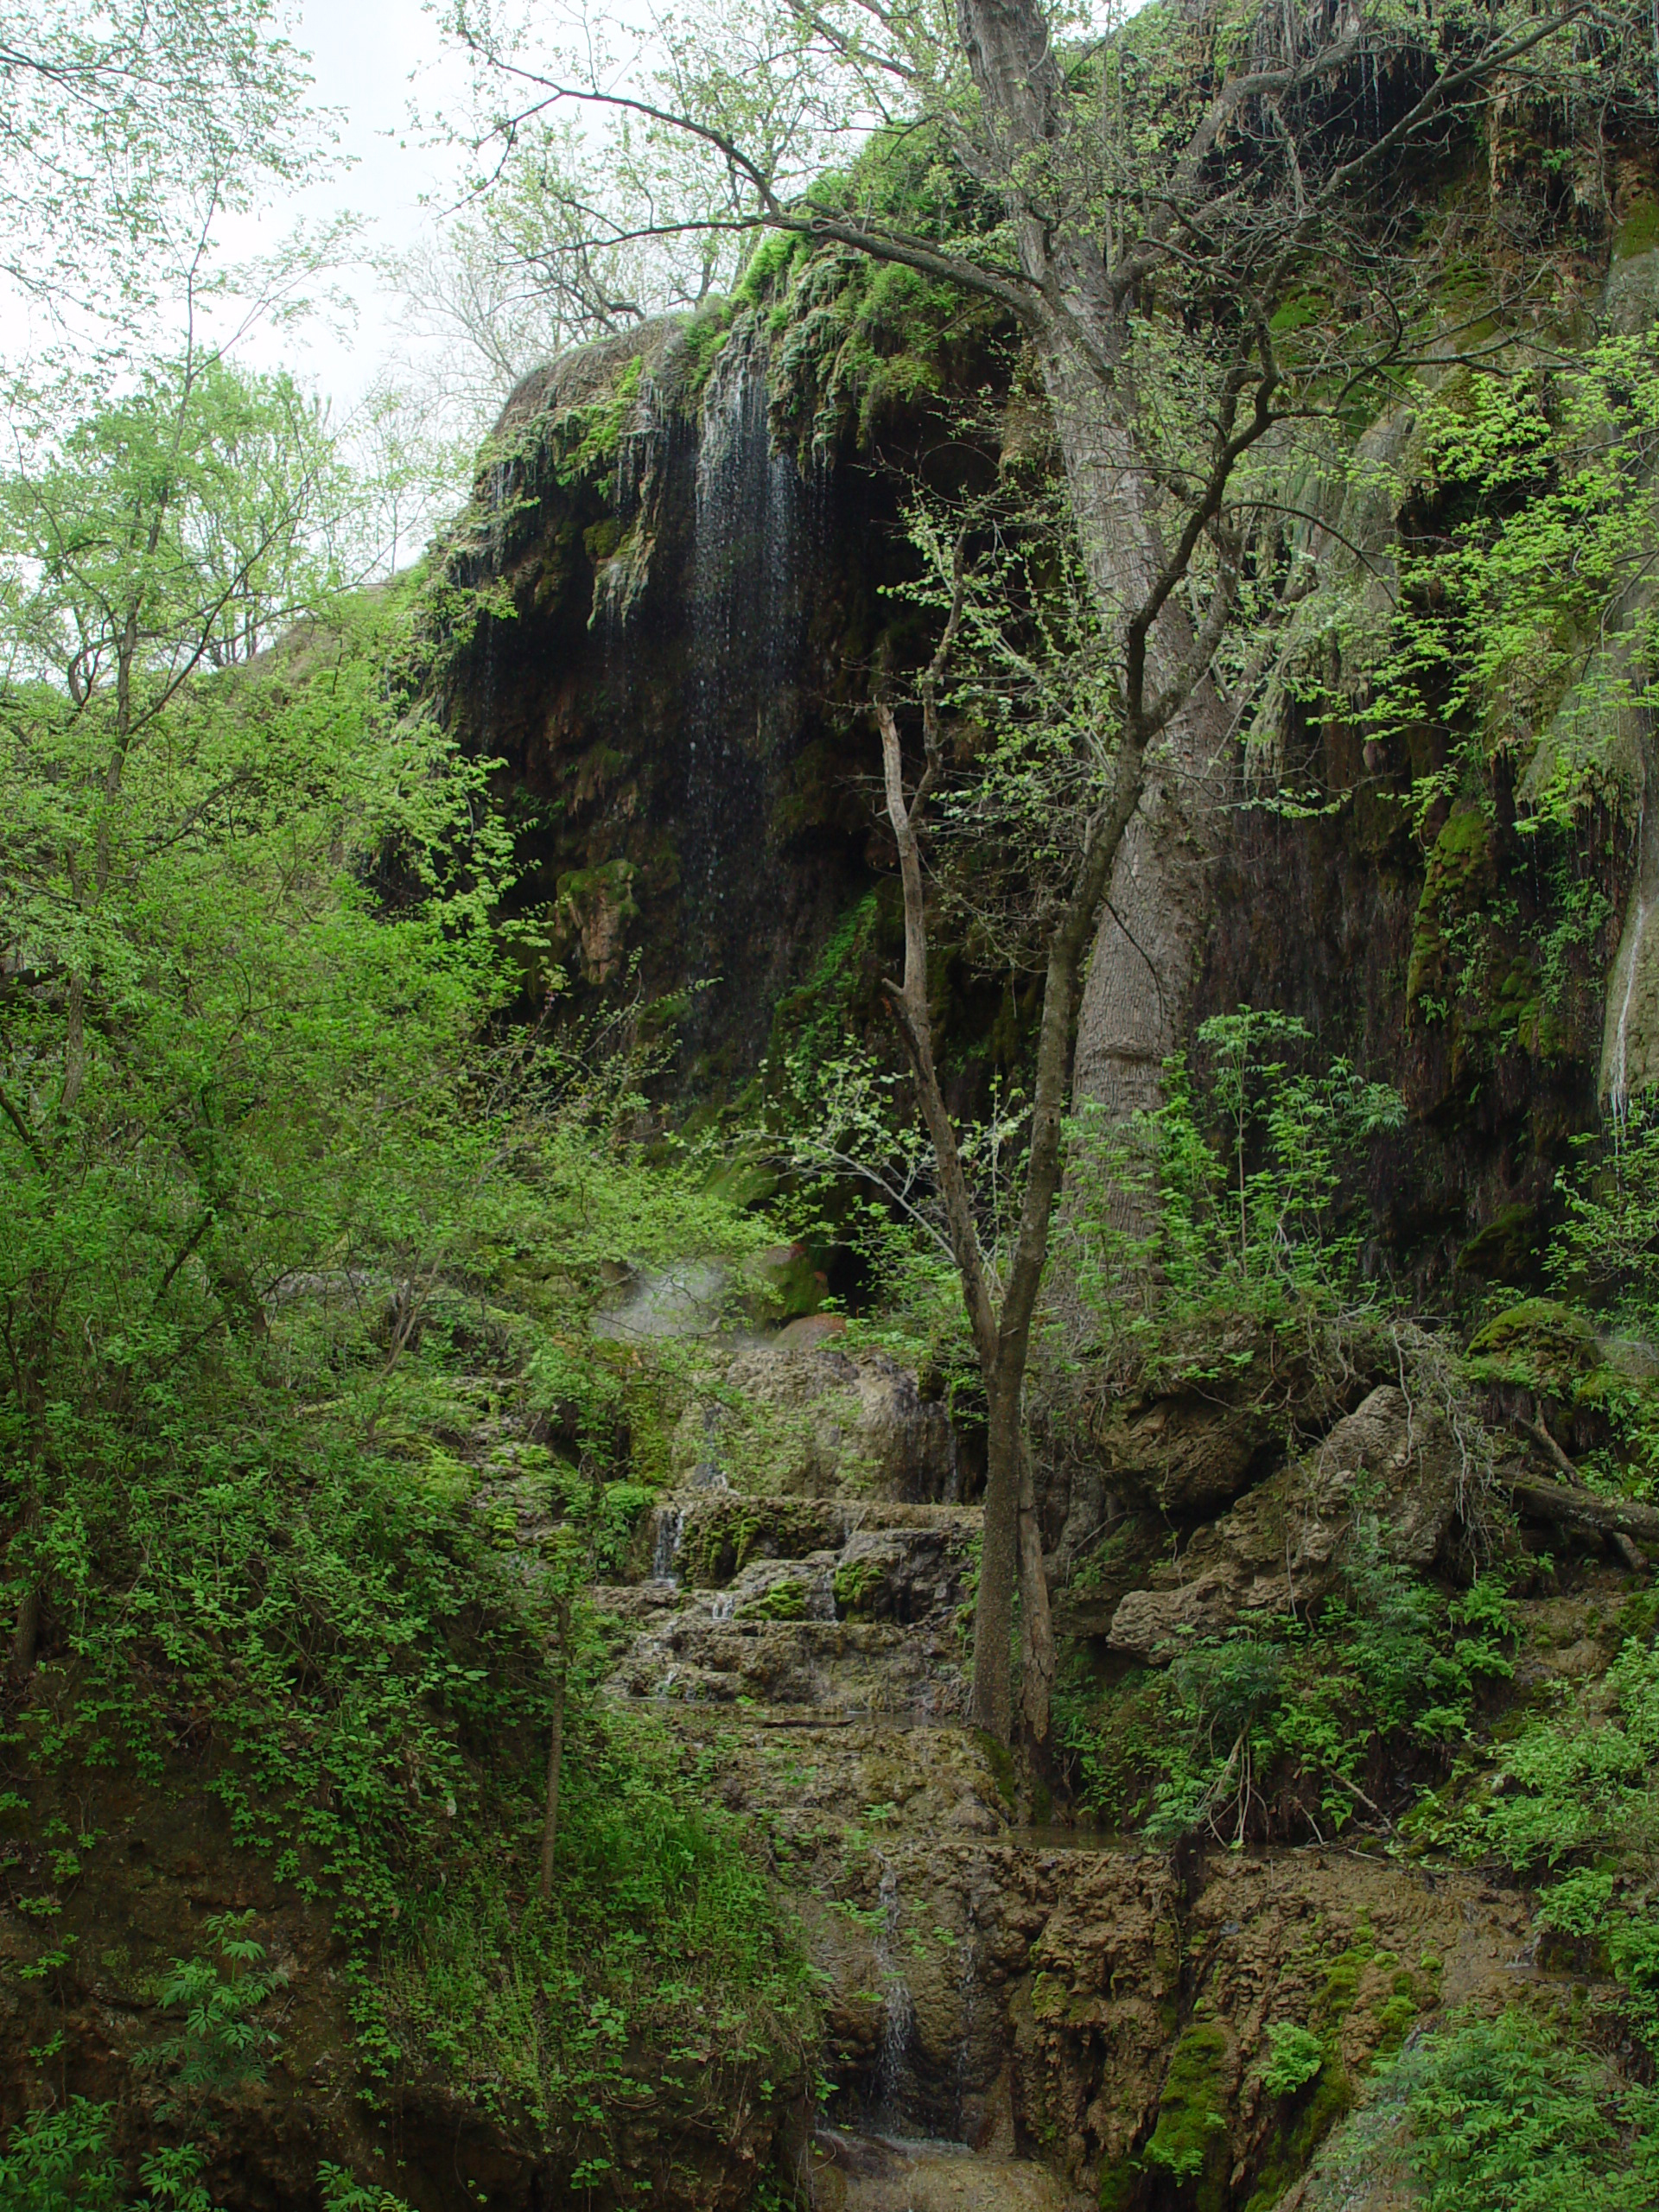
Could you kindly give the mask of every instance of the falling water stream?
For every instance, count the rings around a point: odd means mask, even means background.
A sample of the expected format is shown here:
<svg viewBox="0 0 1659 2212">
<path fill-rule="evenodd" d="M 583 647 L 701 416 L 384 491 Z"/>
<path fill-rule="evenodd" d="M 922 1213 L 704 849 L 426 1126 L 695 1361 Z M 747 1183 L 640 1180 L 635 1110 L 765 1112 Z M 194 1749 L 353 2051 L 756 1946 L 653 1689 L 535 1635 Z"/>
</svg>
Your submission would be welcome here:
<svg viewBox="0 0 1659 2212">
<path fill-rule="evenodd" d="M 878 2130 L 904 2133 L 906 2118 L 906 2098 L 910 2085 L 909 2050 L 915 2029 L 915 2002 L 894 1956 L 903 1912 L 896 1872 L 884 1862 L 877 1891 L 883 1920 L 874 1950 L 885 1987 L 875 2071 L 876 2101 L 872 2117 Z"/>
<path fill-rule="evenodd" d="M 652 1573 L 655 1580 L 677 1584 L 677 1563 L 683 1539 L 683 1515 L 680 1510 L 671 1507 L 659 1508 L 656 1522 L 653 1551 Z"/>
<path fill-rule="evenodd" d="M 720 973 L 736 933 L 747 925 L 743 907 L 766 854 L 766 765 L 789 733 L 788 704 L 802 632 L 801 553 L 807 504 L 804 487 L 791 457 L 774 449 L 770 433 L 764 350 L 752 330 L 735 331 L 715 367 L 705 397 L 696 473 L 692 658 L 684 804 L 680 822 L 683 894 L 691 963 L 708 976 Z"/>
</svg>

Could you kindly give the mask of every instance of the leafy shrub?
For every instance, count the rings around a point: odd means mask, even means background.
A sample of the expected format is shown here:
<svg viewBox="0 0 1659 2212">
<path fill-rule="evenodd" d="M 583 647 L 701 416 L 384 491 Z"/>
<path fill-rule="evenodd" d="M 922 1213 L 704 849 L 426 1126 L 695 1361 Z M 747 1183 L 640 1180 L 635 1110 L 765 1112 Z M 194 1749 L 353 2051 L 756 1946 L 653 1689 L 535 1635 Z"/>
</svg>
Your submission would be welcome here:
<svg viewBox="0 0 1659 2212">
<path fill-rule="evenodd" d="M 1277 2020 L 1268 2026 L 1269 2052 L 1261 2073 L 1262 2084 L 1270 2095 L 1281 2097 L 1295 2095 L 1319 2075 L 1324 2063 L 1324 2050 L 1319 2037 L 1299 2024 Z"/>
<path fill-rule="evenodd" d="M 181 2031 L 156 2048 L 155 2058 L 172 2075 L 172 2090 L 160 2110 L 162 2118 L 194 2118 L 207 2099 L 264 2078 L 267 2056 L 277 2048 L 278 2036 L 254 2016 L 281 1984 L 277 1976 L 260 1971 L 265 1948 L 245 1932 L 253 1913 L 212 1915 L 203 1925 L 218 1950 L 222 1965 L 201 1957 L 175 1961 L 159 1993 L 163 2009 L 184 2012 Z"/>
<path fill-rule="evenodd" d="M 1522 1875 L 1560 1874 L 1541 1894 L 1539 1910 L 1545 1924 L 1579 1939 L 1600 1941 L 1622 1988 L 1632 2025 L 1651 2050 L 1659 2051 L 1659 1942 L 1653 1928 L 1654 1847 L 1659 1823 L 1659 1648 L 1630 1637 L 1604 1678 L 1602 1715 L 1590 1719 L 1578 1711 L 1535 1719 L 1500 1752 L 1493 1774 L 1462 1809 L 1447 1815 L 1431 1809 L 1423 1818 L 1427 1835 L 1459 1845 L 1468 1855 L 1492 1855 Z"/>
<path fill-rule="evenodd" d="M 1494 2022 L 1470 2023 L 1414 2046 L 1397 2062 L 1387 2093 L 1386 2106 L 1409 2117 L 1409 2164 L 1421 2190 L 1426 2212 L 1554 2212 L 1567 2203 L 1586 2212 L 1643 2212 L 1659 2199 L 1659 2093 L 1618 2081 L 1603 2058 L 1580 2051 L 1523 2011 L 1513 2008 Z"/>
<path fill-rule="evenodd" d="M 1271 1817 L 1318 1831 L 1343 1829 L 1368 1805 L 1362 1776 L 1381 1741 L 1402 1736 L 1433 1755 L 1465 1733 L 1483 1685 L 1510 1674 L 1513 1615 L 1500 1578 L 1489 1574 L 1449 1604 L 1381 1555 L 1374 1516 L 1361 1514 L 1347 1548 L 1344 1593 L 1327 1600 L 1313 1624 L 1300 1616 L 1249 1621 L 1220 1637 L 1190 1636 L 1169 1666 L 1098 1713 L 1075 1689 L 1066 1688 L 1056 1707 L 1060 1738 L 1081 1768 L 1084 1801 L 1166 1841 L 1205 1826 L 1220 1834 L 1263 1833 Z M 1119 1732 L 1116 1746 L 1100 1743 L 1102 1731 Z"/>
<path fill-rule="evenodd" d="M 1363 1079 L 1347 1061 L 1337 1059 L 1322 1073 L 1295 1070 L 1294 1059 L 1306 1057 L 1313 1033 L 1295 1017 L 1246 1007 L 1200 1025 L 1195 1065 L 1180 1057 L 1166 1065 L 1165 1103 L 1115 1130 L 1096 1116 L 1082 1116 L 1073 1131 L 1074 1234 L 1078 1291 L 1108 1337 L 1152 1337 L 1184 1313 L 1205 1312 L 1224 1302 L 1231 1309 L 1277 1313 L 1290 1301 L 1341 1302 L 1356 1293 L 1361 1224 L 1344 1206 L 1344 1189 L 1367 1143 L 1403 1120 L 1403 1103 L 1392 1088 Z"/>
</svg>

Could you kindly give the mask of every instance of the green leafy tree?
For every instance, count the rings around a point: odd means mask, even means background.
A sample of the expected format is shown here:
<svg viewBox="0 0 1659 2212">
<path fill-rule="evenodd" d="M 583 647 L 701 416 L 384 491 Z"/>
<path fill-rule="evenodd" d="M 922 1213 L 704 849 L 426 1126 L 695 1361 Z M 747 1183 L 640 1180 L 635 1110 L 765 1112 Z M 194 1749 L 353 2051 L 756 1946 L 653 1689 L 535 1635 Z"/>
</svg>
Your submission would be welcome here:
<svg viewBox="0 0 1659 2212">
<path fill-rule="evenodd" d="M 686 239 L 715 257 L 732 236 L 766 230 L 897 267 L 990 304 L 1020 336 L 1052 423 L 1097 640 L 1100 722 L 1083 755 L 1069 862 L 1043 906 L 1039 1031 L 1018 1223 L 1003 1262 L 988 1252 L 939 1070 L 927 988 L 934 929 L 924 868 L 946 762 L 940 696 L 966 620 L 971 543 L 957 545 L 934 655 L 917 690 L 908 769 L 898 699 L 874 700 L 905 906 L 905 970 L 888 992 L 913 1076 L 988 1405 L 986 1524 L 975 1646 L 974 1714 L 1005 1742 L 1015 1726 L 1010 1653 L 1016 1584 L 1021 1591 L 1021 1733 L 1044 1756 L 1053 1658 L 1023 1418 L 1025 1374 L 1063 1169 L 1062 1124 L 1074 1092 L 1121 1122 L 1158 1104 L 1162 1069 L 1182 1040 L 1204 931 L 1229 750 L 1312 576 L 1286 528 L 1294 454 L 1334 462 L 1365 394 L 1382 392 L 1427 343 L 1434 313 L 1407 158 L 1423 148 L 1447 149 L 1500 73 L 1522 66 L 1571 75 L 1570 12 L 1459 15 L 1449 35 L 1388 8 L 1194 16 L 1161 8 L 1101 29 L 1034 0 L 966 0 L 957 11 L 766 4 L 654 20 L 628 54 L 580 8 L 547 22 L 490 0 L 453 0 L 445 19 L 480 75 L 475 144 L 505 174 L 522 145 L 544 174 L 546 260 L 570 282 L 655 240 L 682 290 Z M 575 107 L 601 114 L 611 132 L 603 196 L 562 169 L 554 130 Z M 1592 65 L 1600 96 L 1637 62 L 1634 14 Z M 869 136 L 865 160 L 806 181 L 829 143 Z M 1402 98 L 1386 122 L 1373 100 L 1385 55 Z M 899 163 L 921 168 L 918 190 L 887 190 Z"/>
<path fill-rule="evenodd" d="M 274 188 L 300 186 L 327 163 L 330 121 L 308 105 L 306 58 L 282 35 L 277 12 L 264 0 L 176 0 L 164 6 L 121 0 L 92 10 L 75 0 L 18 0 L 0 12 L 0 75 L 8 119 L 0 153 L 0 270 L 15 289 L 57 315 L 87 316 L 102 330 L 143 328 L 161 296 L 179 293 L 200 265 L 202 243 L 220 211 L 249 207 Z"/>
</svg>

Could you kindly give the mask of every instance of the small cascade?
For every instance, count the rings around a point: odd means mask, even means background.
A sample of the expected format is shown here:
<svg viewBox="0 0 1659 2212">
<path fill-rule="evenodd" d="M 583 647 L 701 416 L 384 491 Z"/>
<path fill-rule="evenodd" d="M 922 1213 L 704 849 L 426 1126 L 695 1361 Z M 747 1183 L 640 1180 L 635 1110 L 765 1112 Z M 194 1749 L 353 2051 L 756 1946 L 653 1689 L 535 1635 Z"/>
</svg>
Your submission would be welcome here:
<svg viewBox="0 0 1659 2212">
<path fill-rule="evenodd" d="M 676 1507 L 658 1508 L 655 1523 L 652 1573 L 654 1579 L 678 1585 L 677 1562 L 682 1544 L 683 1530 L 683 1512 Z"/>
<path fill-rule="evenodd" d="M 884 1862 L 878 1892 L 882 1917 L 881 1930 L 874 1947 L 875 1960 L 882 1975 L 885 1992 L 875 2067 L 875 2102 L 870 2117 L 880 2128 L 902 2134 L 906 2132 L 906 2106 L 911 2083 L 910 2050 L 916 2023 L 914 1999 L 896 1961 L 895 1950 L 903 1910 L 896 1871 Z"/>
<path fill-rule="evenodd" d="M 1656 1005 L 1654 977 L 1644 964 L 1646 936 L 1650 918 L 1659 906 L 1659 747 L 1650 733 L 1643 741 L 1643 785 L 1637 832 L 1637 862 L 1624 923 L 1609 982 L 1599 1086 L 1613 1116 L 1616 1138 L 1622 1139 L 1630 1097 L 1653 1083 L 1659 1064 L 1659 1006 Z"/>
<path fill-rule="evenodd" d="M 695 1465 L 692 1478 L 694 1486 L 699 1489 L 721 1492 L 730 1492 L 730 1483 L 718 1459 L 719 1426 L 715 1411 L 712 1407 L 705 1409 L 703 1418 L 704 1457 Z"/>
<path fill-rule="evenodd" d="M 1628 929 L 1624 954 L 1624 976 L 1613 1040 L 1608 1092 L 1616 1123 L 1622 1130 L 1627 1116 L 1630 1092 L 1629 1076 L 1629 1039 L 1630 1019 L 1639 974 L 1642 946 L 1650 911 L 1650 900 L 1638 894 Z"/>
<path fill-rule="evenodd" d="M 957 1980 L 958 2015 L 959 2023 L 955 2086 L 955 2134 L 958 2139 L 966 2139 L 972 2044 L 980 1989 L 980 1942 L 977 1909 L 971 1894 L 965 1900 L 965 1926 L 961 1942 Z"/>
</svg>

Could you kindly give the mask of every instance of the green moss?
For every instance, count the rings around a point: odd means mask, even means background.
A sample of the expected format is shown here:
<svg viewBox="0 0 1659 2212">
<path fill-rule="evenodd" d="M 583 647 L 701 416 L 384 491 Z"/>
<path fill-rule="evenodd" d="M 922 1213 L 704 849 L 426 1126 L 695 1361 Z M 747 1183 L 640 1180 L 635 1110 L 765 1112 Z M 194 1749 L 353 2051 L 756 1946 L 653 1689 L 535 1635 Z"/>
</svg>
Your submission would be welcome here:
<svg viewBox="0 0 1659 2212">
<path fill-rule="evenodd" d="M 1160 2097 L 1157 2123 L 1143 2154 L 1143 2164 L 1161 2169 L 1181 2185 L 1198 2182 L 1198 2212 L 1221 2212 L 1225 2195 L 1227 2144 L 1224 2075 L 1230 2048 L 1226 2031 L 1212 2022 L 1195 2021 L 1186 2027 L 1177 2044 Z"/>
<path fill-rule="evenodd" d="M 880 1567 L 869 1558 L 861 1558 L 842 1563 L 836 1571 L 832 1586 L 838 1614 L 855 1613 L 864 1611 L 872 1592 L 880 1586 L 881 1578 Z"/>
<path fill-rule="evenodd" d="M 1016 1777 L 1011 1751 L 987 1730 L 976 1731 L 976 1739 L 990 1766 L 1000 1794 L 1011 1809 L 1017 1802 Z"/>
<path fill-rule="evenodd" d="M 1457 1272 L 1498 1281 L 1516 1281 L 1523 1278 L 1536 1264 L 1545 1232 L 1539 1209 L 1535 1204 L 1516 1203 L 1501 1210 L 1459 1252 L 1456 1262 Z"/>
<path fill-rule="evenodd" d="M 1408 1007 L 1430 994 L 1443 995 L 1448 924 L 1475 901 L 1491 877 L 1491 822 L 1483 806 L 1464 803 L 1450 814 L 1435 841 L 1417 912 L 1405 989 Z"/>
<path fill-rule="evenodd" d="M 729 337 L 734 308 L 731 302 L 715 302 L 706 304 L 686 326 L 680 340 L 680 359 L 687 404 L 697 402 Z"/>
<path fill-rule="evenodd" d="M 1033 1983 L 1030 2000 L 1033 2017 L 1039 2021 L 1063 2018 L 1067 2011 L 1067 1993 L 1063 1984 L 1047 1972 L 1039 1972 Z"/>
<path fill-rule="evenodd" d="M 784 1579 L 775 1583 L 759 1599 L 743 1608 L 744 1616 L 784 1621 L 799 1620 L 806 1618 L 807 1593 L 804 1585 L 794 1579 Z"/>
<path fill-rule="evenodd" d="M 734 292 L 736 302 L 756 308 L 786 285 L 791 267 L 798 260 L 807 258 L 812 250 L 810 238 L 799 233 L 772 232 L 762 235 L 751 254 Z"/>
<path fill-rule="evenodd" d="M 1578 1395 L 1586 1378 L 1600 1364 L 1600 1357 L 1590 1324 L 1573 1309 L 1555 1300 L 1536 1297 L 1511 1306 L 1485 1324 L 1470 1342 L 1467 1366 L 1471 1379 L 1478 1383 L 1516 1385 L 1568 1400 Z"/>
<path fill-rule="evenodd" d="M 591 402 L 563 409 L 538 428 L 556 480 L 568 487 L 582 481 L 595 482 L 608 474 L 626 426 L 638 398 L 645 372 L 643 358 L 636 353 L 625 363 L 609 392 Z"/>
<path fill-rule="evenodd" d="M 1659 200 L 1646 197 L 1636 200 L 1615 231 L 1612 248 L 1614 260 L 1627 260 L 1650 251 L 1659 241 Z"/>
<path fill-rule="evenodd" d="M 1099 2180 L 1098 2202 L 1102 2212 L 1129 2212 L 1140 2194 L 1141 2177 L 1138 2164 L 1131 2160 L 1103 2165 Z"/>
</svg>

